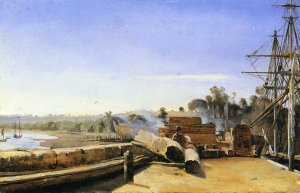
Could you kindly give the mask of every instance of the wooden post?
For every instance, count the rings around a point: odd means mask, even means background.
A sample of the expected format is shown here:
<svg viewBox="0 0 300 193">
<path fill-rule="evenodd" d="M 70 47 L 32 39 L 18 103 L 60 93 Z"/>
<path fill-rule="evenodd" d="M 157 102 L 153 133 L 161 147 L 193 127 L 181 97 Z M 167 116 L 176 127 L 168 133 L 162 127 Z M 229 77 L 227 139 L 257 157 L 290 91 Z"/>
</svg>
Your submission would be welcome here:
<svg viewBox="0 0 300 193">
<path fill-rule="evenodd" d="M 133 168 L 133 153 L 128 150 L 124 153 L 124 180 L 127 182 L 132 182 L 133 180 L 134 173 Z"/>
<path fill-rule="evenodd" d="M 277 98 L 277 84 L 278 80 L 277 73 L 277 51 L 278 47 L 277 30 L 275 30 L 274 33 L 273 50 L 274 56 L 273 61 L 274 59 L 274 83 L 273 98 L 274 102 Z M 274 143 L 274 154 L 277 155 L 278 151 L 278 127 L 276 118 L 277 116 L 277 106 L 275 103 L 274 108 Z"/>
<path fill-rule="evenodd" d="M 295 86 L 296 82 L 295 77 L 296 66 L 295 61 L 295 56 L 294 56 L 292 61 L 291 68 L 291 75 L 289 85 L 289 94 L 288 96 L 289 100 L 288 119 L 288 149 L 289 167 L 289 171 L 294 171 L 294 141 L 295 133 L 294 129 L 295 123 L 295 93 L 294 95 L 295 90 Z"/>
</svg>

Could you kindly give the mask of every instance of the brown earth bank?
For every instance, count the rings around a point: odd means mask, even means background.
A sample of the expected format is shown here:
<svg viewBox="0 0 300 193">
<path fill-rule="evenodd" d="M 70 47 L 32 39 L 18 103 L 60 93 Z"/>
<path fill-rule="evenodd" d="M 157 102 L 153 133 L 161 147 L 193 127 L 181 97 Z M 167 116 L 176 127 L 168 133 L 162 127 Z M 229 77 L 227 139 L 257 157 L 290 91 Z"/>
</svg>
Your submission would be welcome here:
<svg viewBox="0 0 300 193">
<path fill-rule="evenodd" d="M 115 142 L 101 142 L 97 140 L 96 141 L 97 134 L 95 133 L 74 133 L 63 131 L 39 131 L 25 130 L 22 132 L 34 133 L 38 133 L 45 134 L 58 137 L 55 139 L 48 139 L 44 140 L 39 144 L 44 147 L 48 147 L 51 149 L 61 148 L 78 147 L 90 145 L 103 144 L 112 144 Z M 117 142 L 115 143 L 119 143 L 121 142 Z"/>
</svg>

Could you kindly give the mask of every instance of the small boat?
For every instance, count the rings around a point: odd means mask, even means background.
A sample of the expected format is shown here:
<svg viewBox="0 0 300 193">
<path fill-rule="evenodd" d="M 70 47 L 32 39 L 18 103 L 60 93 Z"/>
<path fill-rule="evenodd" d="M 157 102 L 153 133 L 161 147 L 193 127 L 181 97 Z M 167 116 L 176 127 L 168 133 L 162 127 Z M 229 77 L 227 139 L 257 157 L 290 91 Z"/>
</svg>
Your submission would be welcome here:
<svg viewBox="0 0 300 193">
<path fill-rule="evenodd" d="M 4 126 L 1 131 L 1 135 L 0 142 L 6 142 L 7 140 L 4 135 Z"/>
<path fill-rule="evenodd" d="M 22 134 L 20 122 L 20 117 L 18 117 L 19 123 L 19 127 L 18 131 L 19 131 L 17 135 L 17 133 L 16 124 L 15 127 L 15 132 L 13 136 L 13 137 L 19 139 L 17 138 L 22 138 Z"/>
</svg>

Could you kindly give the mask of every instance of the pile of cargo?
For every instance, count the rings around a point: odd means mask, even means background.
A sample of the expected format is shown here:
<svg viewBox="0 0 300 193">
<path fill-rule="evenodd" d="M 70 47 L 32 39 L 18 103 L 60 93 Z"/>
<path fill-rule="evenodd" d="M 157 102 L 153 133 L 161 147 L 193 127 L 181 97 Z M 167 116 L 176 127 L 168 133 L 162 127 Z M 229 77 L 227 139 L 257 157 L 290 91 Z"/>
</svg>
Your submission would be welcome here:
<svg viewBox="0 0 300 193">
<path fill-rule="evenodd" d="M 216 132 L 216 128 L 215 124 L 211 123 L 212 124 L 202 124 L 201 118 L 199 117 L 169 117 L 168 124 L 167 122 L 166 127 L 158 129 L 159 135 L 160 136 L 164 137 L 173 138 L 172 137 L 176 131 L 176 127 L 178 126 L 181 128 L 181 132 L 191 138 L 191 140 L 195 146 L 199 145 L 212 144 L 216 144 L 216 138 L 215 134 Z"/>
<path fill-rule="evenodd" d="M 219 146 L 221 145 L 215 144 L 207 144 L 205 145 L 198 145 L 197 148 L 199 154 L 201 158 L 218 158 L 227 156 L 230 157 L 234 156 L 234 154 L 233 150 L 229 149 L 221 149 L 223 148 Z"/>
</svg>

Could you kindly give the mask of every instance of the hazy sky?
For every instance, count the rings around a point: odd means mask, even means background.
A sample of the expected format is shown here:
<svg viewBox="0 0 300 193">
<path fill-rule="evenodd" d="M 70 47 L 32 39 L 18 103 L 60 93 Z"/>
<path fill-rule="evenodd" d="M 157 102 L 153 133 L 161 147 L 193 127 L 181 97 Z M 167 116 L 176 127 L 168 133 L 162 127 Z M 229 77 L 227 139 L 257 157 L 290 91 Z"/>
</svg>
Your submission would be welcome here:
<svg viewBox="0 0 300 193">
<path fill-rule="evenodd" d="M 13 114 L 20 113 L 41 115 L 50 113 L 55 114 L 98 114 L 110 110 L 114 113 L 138 109 L 158 110 L 162 105 L 169 110 L 184 106 L 192 99 L 206 97 L 211 86 L 224 86 L 229 94 L 236 90 L 240 96 L 247 97 L 254 93 L 254 88 L 263 82 L 240 73 L 252 69 L 245 56 L 270 39 L 269 35 L 283 23 L 281 18 L 283 10 L 272 7 L 275 0 L 114 0 L 0 0 L 0 114 Z"/>
</svg>

